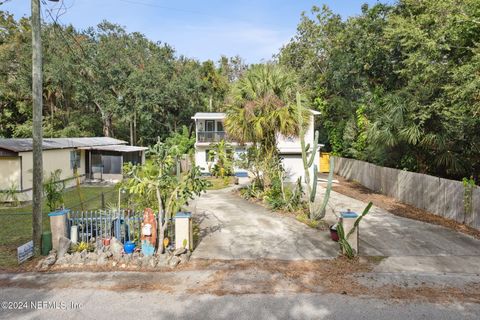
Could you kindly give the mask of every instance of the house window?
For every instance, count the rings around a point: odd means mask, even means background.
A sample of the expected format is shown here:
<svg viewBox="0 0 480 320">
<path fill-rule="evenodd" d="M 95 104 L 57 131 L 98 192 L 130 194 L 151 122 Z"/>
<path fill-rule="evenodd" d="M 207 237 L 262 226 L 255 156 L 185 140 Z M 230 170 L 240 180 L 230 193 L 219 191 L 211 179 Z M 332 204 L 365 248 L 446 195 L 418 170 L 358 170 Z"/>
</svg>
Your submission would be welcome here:
<svg viewBox="0 0 480 320">
<path fill-rule="evenodd" d="M 81 164 L 81 151 L 77 150 L 73 151 L 70 151 L 70 168 L 72 169 L 76 169 L 80 168 Z"/>
<path fill-rule="evenodd" d="M 205 123 L 205 131 L 210 132 L 216 131 L 215 130 L 215 121 L 213 120 L 206 120 Z"/>
<path fill-rule="evenodd" d="M 219 132 L 223 132 L 224 130 L 223 126 L 223 122 L 219 121 L 217 121 L 217 131 Z"/>
</svg>

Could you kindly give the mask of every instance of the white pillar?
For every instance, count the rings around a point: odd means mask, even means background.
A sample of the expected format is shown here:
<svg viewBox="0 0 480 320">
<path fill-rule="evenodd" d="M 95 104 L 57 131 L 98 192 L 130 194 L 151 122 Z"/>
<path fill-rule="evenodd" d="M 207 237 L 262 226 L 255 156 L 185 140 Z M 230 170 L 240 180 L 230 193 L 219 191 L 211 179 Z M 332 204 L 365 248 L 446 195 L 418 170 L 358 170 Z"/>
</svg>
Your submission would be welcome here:
<svg viewBox="0 0 480 320">
<path fill-rule="evenodd" d="M 52 248 L 58 251 L 59 247 L 59 238 L 63 236 L 64 237 L 68 237 L 67 232 L 67 215 L 70 210 L 66 209 L 62 209 L 64 210 L 55 211 L 48 214 L 50 218 L 50 224 L 52 235 Z"/>
<path fill-rule="evenodd" d="M 178 212 L 175 216 L 175 248 L 180 248 L 185 247 L 191 251 L 192 251 L 193 247 L 193 227 L 192 222 L 191 213 L 187 212 Z M 183 244 L 186 239 L 186 246 Z"/>
<path fill-rule="evenodd" d="M 349 210 L 345 211 L 347 212 L 341 212 L 340 217 L 340 218 L 342 222 L 345 234 L 345 238 L 353 228 L 355 223 L 358 218 L 358 214 Z M 347 240 L 351 247 L 354 251 L 356 256 L 358 253 L 358 227 L 357 227 Z"/>
</svg>

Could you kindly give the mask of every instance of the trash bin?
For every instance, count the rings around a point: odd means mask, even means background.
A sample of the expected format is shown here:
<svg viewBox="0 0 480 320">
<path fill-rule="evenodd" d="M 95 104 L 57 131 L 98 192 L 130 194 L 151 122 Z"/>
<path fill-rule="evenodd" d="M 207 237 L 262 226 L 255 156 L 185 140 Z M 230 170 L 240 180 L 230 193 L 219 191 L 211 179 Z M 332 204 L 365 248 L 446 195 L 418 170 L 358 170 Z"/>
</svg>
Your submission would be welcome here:
<svg viewBox="0 0 480 320">
<path fill-rule="evenodd" d="M 47 256 L 52 249 L 52 233 L 49 231 L 47 231 L 42 233 L 41 244 L 41 253 L 43 256 Z"/>
<path fill-rule="evenodd" d="M 193 248 L 193 231 L 192 216 L 190 212 L 178 212 L 175 216 L 175 248 L 180 248 L 185 247 L 191 251 Z M 186 239 L 186 246 L 184 243 Z"/>
</svg>

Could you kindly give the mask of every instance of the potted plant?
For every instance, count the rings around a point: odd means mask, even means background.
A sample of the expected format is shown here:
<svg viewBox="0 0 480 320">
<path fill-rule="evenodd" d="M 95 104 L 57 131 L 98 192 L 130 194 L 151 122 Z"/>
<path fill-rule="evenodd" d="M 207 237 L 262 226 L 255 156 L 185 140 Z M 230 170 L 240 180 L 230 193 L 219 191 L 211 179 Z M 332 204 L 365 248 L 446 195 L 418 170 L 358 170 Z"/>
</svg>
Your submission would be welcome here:
<svg viewBox="0 0 480 320">
<path fill-rule="evenodd" d="M 339 238 L 337 230 L 337 222 L 329 227 L 331 239 L 336 242 L 340 241 L 339 240 Z"/>
<path fill-rule="evenodd" d="M 136 244 L 132 241 L 127 241 L 124 245 L 124 249 L 125 253 L 130 254 L 134 252 Z"/>
</svg>

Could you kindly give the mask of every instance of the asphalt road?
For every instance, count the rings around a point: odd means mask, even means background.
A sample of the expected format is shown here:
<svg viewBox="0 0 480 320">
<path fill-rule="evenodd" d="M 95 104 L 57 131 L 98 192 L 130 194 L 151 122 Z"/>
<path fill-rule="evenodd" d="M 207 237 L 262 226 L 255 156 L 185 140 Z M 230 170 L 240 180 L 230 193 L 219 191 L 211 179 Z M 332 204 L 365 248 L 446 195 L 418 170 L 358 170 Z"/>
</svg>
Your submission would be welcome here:
<svg viewBox="0 0 480 320">
<path fill-rule="evenodd" d="M 480 312 L 480 304 L 451 304 L 447 305 L 424 303 L 389 302 L 381 300 L 326 294 L 272 294 L 232 296 L 192 295 L 176 295 L 153 292 L 142 293 L 137 291 L 117 292 L 100 290 L 68 289 L 59 289 L 48 291 L 17 288 L 1 288 L 0 301 L 31 302 L 55 302 L 59 305 L 64 304 L 68 310 L 50 309 L 0 310 L 0 319 L 140 319 L 256 319 L 381 319 L 398 320 L 411 319 L 477 319 Z"/>
</svg>

